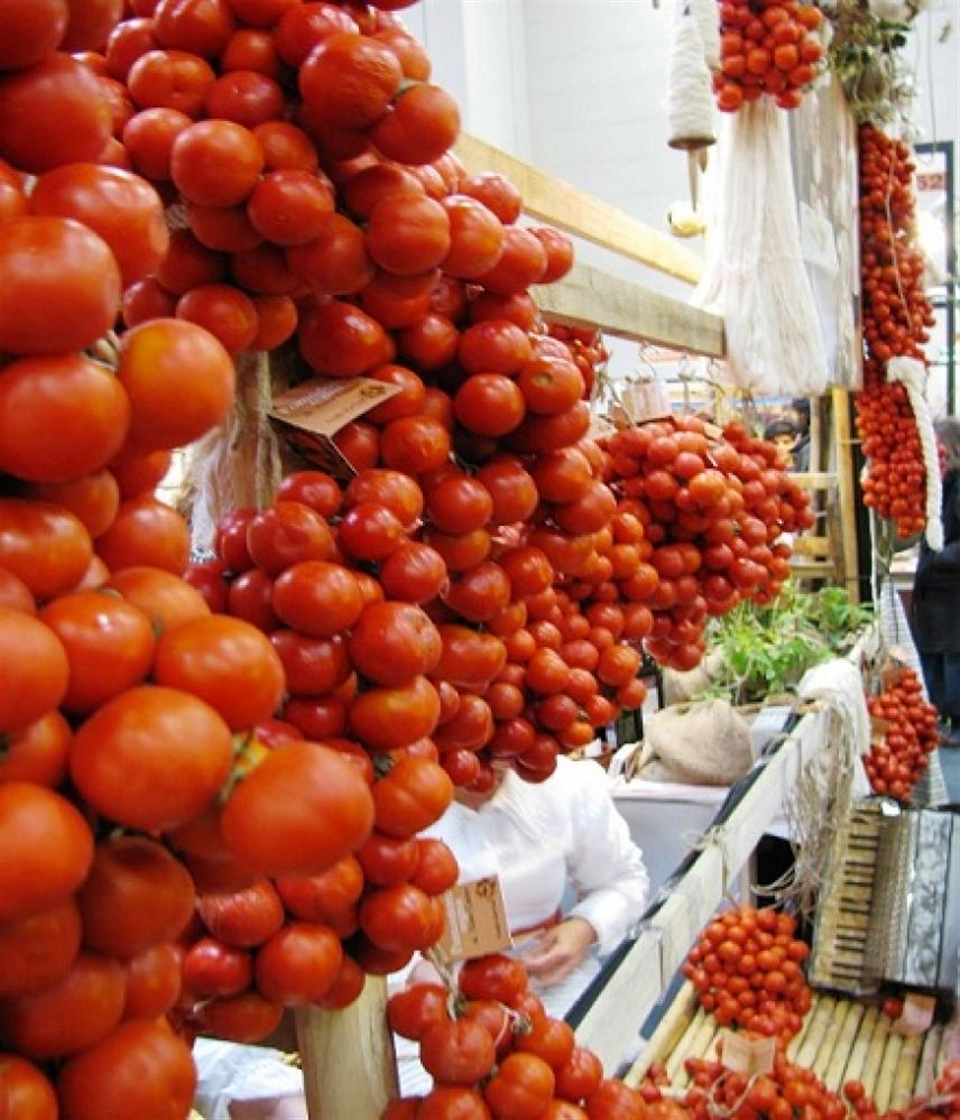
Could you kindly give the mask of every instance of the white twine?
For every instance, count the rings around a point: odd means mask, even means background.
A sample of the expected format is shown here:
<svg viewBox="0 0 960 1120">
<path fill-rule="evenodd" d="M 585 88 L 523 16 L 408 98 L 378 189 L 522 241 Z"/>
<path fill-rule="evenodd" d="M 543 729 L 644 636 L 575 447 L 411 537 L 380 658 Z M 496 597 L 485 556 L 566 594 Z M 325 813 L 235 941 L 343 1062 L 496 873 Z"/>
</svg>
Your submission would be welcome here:
<svg viewBox="0 0 960 1120">
<path fill-rule="evenodd" d="M 692 14 L 685 14 L 675 24 L 670 60 L 667 106 L 671 146 L 689 147 L 706 146 L 716 140 L 714 118 L 715 113 L 710 74 L 704 59 L 704 49 L 697 23 Z"/>
<path fill-rule="evenodd" d="M 761 98 L 727 117 L 721 124 L 719 206 L 714 235 L 708 239 L 705 270 L 691 303 L 725 316 L 728 370 L 732 381 L 741 388 L 763 396 L 795 397 L 820 395 L 827 385 L 827 365 L 820 327 L 801 244 L 786 113 L 778 109 L 770 98 Z"/>
<path fill-rule="evenodd" d="M 941 511 L 942 501 L 942 485 L 937 442 L 932 418 L 925 396 L 926 372 L 923 362 L 911 357 L 894 357 L 887 362 L 886 374 L 889 381 L 904 384 L 914 415 L 920 441 L 926 477 L 926 524 L 925 535 L 928 546 L 935 551 L 943 550 L 944 542 Z"/>
<path fill-rule="evenodd" d="M 687 0 L 687 5 L 691 14 L 696 22 L 700 36 L 704 59 L 708 67 L 712 70 L 719 70 L 721 40 L 718 13 L 719 9 L 716 0 Z"/>
</svg>

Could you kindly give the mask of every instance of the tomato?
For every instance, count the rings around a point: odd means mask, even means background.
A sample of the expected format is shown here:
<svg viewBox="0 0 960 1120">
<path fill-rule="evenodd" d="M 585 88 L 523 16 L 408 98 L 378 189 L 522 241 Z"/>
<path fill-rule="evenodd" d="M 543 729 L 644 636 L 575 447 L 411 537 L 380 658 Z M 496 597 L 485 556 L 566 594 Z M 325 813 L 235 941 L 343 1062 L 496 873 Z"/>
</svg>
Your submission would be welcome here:
<svg viewBox="0 0 960 1120">
<path fill-rule="evenodd" d="M 189 529 L 183 519 L 172 507 L 145 495 L 122 502 L 112 526 L 97 539 L 97 553 L 112 572 L 131 567 L 156 567 L 179 576 L 186 568 L 189 560 L 190 544 Z"/>
<path fill-rule="evenodd" d="M 481 958 L 475 958 L 464 963 L 458 976 L 458 988 L 470 1000 L 496 1000 L 511 1006 L 526 992 L 528 985 L 526 970 L 518 961 L 502 954 L 490 954 Z"/>
<path fill-rule="evenodd" d="M 393 421 L 384 429 L 382 439 L 382 454 L 384 462 L 392 469 L 414 476 L 436 470 L 447 462 L 450 451 L 450 436 L 441 422 L 427 415 L 401 417 Z"/>
<path fill-rule="evenodd" d="M 14 1054 L 1 1054 L 0 1059 L 0 1109 L 4 1116 L 26 1120 L 57 1120 L 58 1112 L 57 1099 L 52 1086 L 40 1069 L 24 1059 Z"/>
<path fill-rule="evenodd" d="M 133 410 L 130 443 L 145 451 L 170 448 L 191 442 L 222 420 L 232 404 L 235 378 L 234 366 L 223 346 L 199 325 L 176 319 L 157 319 L 132 328 L 122 336 L 118 377 L 129 395 Z"/>
<path fill-rule="evenodd" d="M 644 1120 L 646 1113 L 646 1107 L 641 1094 L 620 1081 L 613 1079 L 604 1079 L 586 1101 L 586 1111 L 591 1120 Z"/>
<path fill-rule="evenodd" d="M 24 69 L 0 77 L 0 155 L 20 170 L 37 174 L 65 164 L 95 161 L 111 137 L 111 122 L 109 105 L 96 77 L 84 66 L 63 53 L 52 53 Z"/>
<path fill-rule="evenodd" d="M 369 748 L 380 750 L 390 750 L 402 747 L 432 733 L 439 719 L 439 698 L 434 688 L 423 676 L 414 678 L 403 685 L 391 688 L 381 687 L 364 692 L 355 699 L 350 711 L 350 725 L 357 737 Z"/>
<path fill-rule="evenodd" d="M 507 1056 L 499 1066 L 497 1072 L 484 1088 L 484 1097 L 497 1116 L 508 1116 L 517 1120 L 534 1120 L 542 1115 L 553 1097 L 555 1078 L 548 1064 L 532 1054 L 512 1053 Z"/>
<path fill-rule="evenodd" d="M 459 867 L 451 849 L 441 840 L 433 838 L 417 838 L 416 845 L 418 854 L 415 869 L 409 876 L 410 883 L 429 895 L 440 895 L 452 887 L 457 881 L 459 874 Z"/>
<path fill-rule="evenodd" d="M 443 596 L 443 603 L 469 621 L 482 622 L 495 616 L 509 604 L 511 596 L 510 580 L 500 565 L 486 561 L 461 575 L 459 579 L 452 583 Z"/>
<path fill-rule="evenodd" d="M 483 203 L 499 218 L 504 225 L 512 225 L 520 215 L 522 207 L 522 199 L 519 192 L 504 176 L 493 172 L 487 172 L 464 179 L 460 184 L 459 191 Z"/>
<path fill-rule="evenodd" d="M 346 33 L 338 33 L 324 36 L 318 47 L 303 60 L 298 75 L 300 92 L 308 109 L 336 129 L 360 129 L 372 125 L 385 111 L 399 88 L 403 75 L 398 59 L 384 44 L 365 36 Z M 281 54 L 287 57 L 282 41 L 280 47 Z"/>
<path fill-rule="evenodd" d="M 488 436 L 502 436 L 518 427 L 524 418 L 526 407 L 524 396 L 519 386 L 503 374 L 489 373 L 479 373 L 471 376 L 458 389 L 454 398 L 454 407 L 457 418 L 469 431 Z"/>
<path fill-rule="evenodd" d="M 574 1037 L 572 1029 L 562 1020 L 545 1018 L 534 1023 L 528 1033 L 518 1037 L 515 1047 L 518 1051 L 537 1055 L 555 1071 L 562 1069 L 571 1058 L 574 1048 Z"/>
<path fill-rule="evenodd" d="M 273 77 L 253 69 L 233 67 L 230 72 L 226 72 L 206 90 L 205 107 L 209 116 L 230 121 L 251 129 L 282 115 L 284 103 L 283 91 Z M 267 51 L 265 62 L 269 68 L 272 63 L 279 72 L 279 64 L 268 35 L 259 48 L 248 40 L 247 46 L 255 51 Z M 243 49 L 243 45 L 234 33 L 230 42 L 235 58 Z"/>
<path fill-rule="evenodd" d="M 286 907 L 294 916 L 306 922 L 336 925 L 346 915 L 351 915 L 364 887 L 364 874 L 359 862 L 352 856 L 346 856 L 320 875 L 309 876 L 281 877 L 276 880 L 276 888 Z"/>
<path fill-rule="evenodd" d="M 459 336 L 456 326 L 442 315 L 431 311 L 398 334 L 399 351 L 404 360 L 422 371 L 440 370 L 454 360 L 456 353 Z"/>
<path fill-rule="evenodd" d="M 540 243 L 544 250 L 547 258 L 547 267 L 539 282 L 544 284 L 555 282 L 567 274 L 573 266 L 574 253 L 572 241 L 567 235 L 549 227 L 537 227 L 530 230 Z"/>
<path fill-rule="evenodd" d="M 386 158 L 413 165 L 430 164 L 443 156 L 455 141 L 459 131 L 460 119 L 456 102 L 447 92 L 438 86 L 426 84 L 414 84 L 403 90 L 393 103 L 393 108 L 371 129 L 371 141 Z"/>
<path fill-rule="evenodd" d="M 266 874 L 311 875 L 320 873 L 363 844 L 373 829 L 373 802 L 366 782 L 355 767 L 333 751 L 314 744 L 295 742 L 276 752 L 271 752 L 233 792 L 221 815 L 221 831 L 228 846 L 249 866 Z"/>
<path fill-rule="evenodd" d="M 261 1041 L 274 1031 L 281 1021 L 284 1013 L 284 1005 L 266 999 L 255 991 L 245 991 L 233 996 L 214 998 L 203 1005 L 199 1013 L 200 1028 L 216 1038 L 242 1043 L 255 1043 Z"/>
<path fill-rule="evenodd" d="M 143 1021 L 122 1024 L 103 1040 L 67 1061 L 57 1077 L 57 1089 L 63 1113 L 81 1120 L 101 1120 L 109 1116 L 149 1116 L 158 1120 L 179 1120 L 189 1112 L 195 1089 L 197 1077 L 190 1050 L 167 1026 Z"/>
<path fill-rule="evenodd" d="M 179 947 L 171 943 L 160 943 L 142 951 L 127 962 L 126 971 L 126 983 L 123 1019 L 154 1019 L 165 1014 L 176 1002 L 181 990 L 181 963 L 182 953 Z"/>
<path fill-rule="evenodd" d="M 442 205 L 449 219 L 451 247 L 442 264 L 445 273 L 457 277 L 472 278 L 488 271 L 498 262 L 503 250 L 503 227 L 499 219 L 481 203 L 464 195 L 452 195 L 442 200 Z"/>
<path fill-rule="evenodd" d="M 146 615 L 155 633 L 161 635 L 174 630 L 184 623 L 207 617 L 210 610 L 200 593 L 183 580 L 163 570 L 149 567 L 128 567 L 112 575 L 107 586 L 115 590 Z"/>
<path fill-rule="evenodd" d="M 598 1088 L 603 1078 L 603 1067 L 598 1057 L 591 1051 L 579 1046 L 574 1046 L 565 1062 L 555 1069 L 556 1082 L 555 1091 L 558 1096 L 574 1100 L 580 1100 L 590 1097 Z"/>
<path fill-rule="evenodd" d="M 439 1022 L 427 1027 L 420 1039 L 420 1060 L 427 1070 L 439 1083 L 470 1086 L 487 1074 L 494 1064 L 496 1057 L 493 1039 L 483 1026 L 467 1018 L 446 1022 Z"/>
<path fill-rule="evenodd" d="M 435 677 L 448 681 L 455 686 L 470 689 L 482 689 L 500 673 L 506 661 L 506 650 L 502 641 L 495 636 L 454 624 L 442 624 L 439 629 L 443 645 L 441 657 L 435 671 Z"/>
<path fill-rule="evenodd" d="M 72 739 L 72 732 L 69 725 L 59 711 L 52 709 L 35 721 L 15 731 L 6 734 L 0 746 L 0 782 L 13 780 L 34 782 L 51 788 L 58 785 L 66 773 L 67 760 Z M 18 656 L 24 656 L 19 649 Z"/>
<path fill-rule="evenodd" d="M 43 990 L 51 986 L 65 976 L 75 959 L 80 948 L 82 931 L 80 915 L 74 899 L 67 899 L 51 906 L 3 923 L 0 933 L 0 996 L 5 999 Z"/>
<path fill-rule="evenodd" d="M 453 798 L 453 784 L 440 766 L 428 759 L 407 757 L 396 762 L 386 776 L 375 783 L 373 793 L 378 829 L 389 835 L 403 839 L 410 837 L 438 820 Z"/>
<path fill-rule="evenodd" d="M 424 950 L 434 943 L 442 933 L 444 924 L 444 912 L 440 903 L 409 883 L 372 890 L 366 893 L 360 905 L 359 918 L 361 929 L 373 944 L 388 951 Z"/>
<path fill-rule="evenodd" d="M 336 300 L 332 300 L 312 306 L 303 318 L 298 336 L 302 356 L 316 373 L 336 377 L 355 377 L 393 358 L 393 344 L 379 323 L 356 307 Z"/>
<path fill-rule="evenodd" d="M 462 367 L 469 373 L 497 373 L 509 376 L 517 374 L 532 357 L 532 349 L 527 334 L 513 323 L 506 320 L 489 319 L 470 326 L 461 336 L 458 349 L 458 359 Z"/>
<path fill-rule="evenodd" d="M 386 508 L 395 515 L 405 530 L 413 528 L 423 512 L 424 500 L 422 490 L 415 480 L 399 471 L 378 469 L 366 469 L 359 472 L 350 482 L 344 494 L 344 504 L 349 508 L 361 505 L 378 505 Z M 388 366 L 380 369 L 402 369 L 402 367 Z"/>
<path fill-rule="evenodd" d="M 113 326 L 120 302 L 120 271 L 107 243 L 91 230 L 68 218 L 48 216 L 21 216 L 4 222 L 4 237 L 0 260 L 0 307 L 2 314 L 0 349 L 27 354 L 79 350 L 90 346 Z"/>
<path fill-rule="evenodd" d="M 390 686 L 401 686 L 433 670 L 440 659 L 442 648 L 441 635 L 425 613 L 417 607 L 406 603 L 384 602 L 372 604 L 364 611 L 350 639 L 350 654 L 356 669 L 378 683 Z"/>
<path fill-rule="evenodd" d="M 120 1021 L 124 1002 L 125 974 L 121 965 L 110 958 L 91 953 L 81 952 L 66 973 L 59 981 L 40 992 L 20 996 L 7 1002 L 0 1011 L 0 1035 L 5 1043 L 29 1057 L 43 1059 L 58 1057 L 85 1049 L 103 1039 Z"/>
<path fill-rule="evenodd" d="M 439 203 L 421 194 L 402 193 L 388 195 L 375 205 L 370 214 L 366 231 L 367 248 L 374 261 L 388 273 L 409 276 L 425 273 L 441 264 L 449 253 L 451 245 L 450 222 L 447 213 Z"/>
<path fill-rule="evenodd" d="M 0 728 L 4 732 L 22 733 L 29 739 L 37 733 L 29 730 L 37 720 L 43 718 L 63 700 L 69 683 L 69 663 L 65 650 L 54 632 L 42 622 L 20 610 L 13 610 L 0 607 Z"/>
<path fill-rule="evenodd" d="M 419 852 L 417 841 L 410 839 L 398 839 L 375 832 L 357 854 L 367 881 L 376 886 L 394 886 L 406 881 L 412 876 L 418 866 Z"/>
<path fill-rule="evenodd" d="M 250 952 L 226 944 L 213 937 L 203 937 L 193 943 L 185 952 L 182 966 L 183 982 L 185 989 L 199 997 L 235 995 L 249 987 L 253 978 L 253 962 Z"/>
<path fill-rule="evenodd" d="M 387 1003 L 387 1016 L 389 1025 L 394 1032 L 406 1038 L 418 1040 L 431 1026 L 447 1021 L 447 990 L 440 984 L 416 983 L 392 994 Z"/>
<path fill-rule="evenodd" d="M 419 1101 L 415 1115 L 417 1120 L 476 1120 L 490 1120 L 490 1111 L 480 1094 L 469 1088 L 458 1086 L 438 1086 Z M 384 1120 L 406 1120 L 405 1116 L 389 1117 L 385 1113 Z"/>
<path fill-rule="evenodd" d="M 337 977 L 342 961 L 342 951 L 339 938 L 326 926 L 296 921 L 288 923 L 268 940 L 258 951 L 255 963 L 257 986 L 266 998 L 289 1006 L 314 1002 L 323 998 Z"/>
<path fill-rule="evenodd" d="M 435 525 L 444 532 L 455 534 L 466 534 L 487 524 L 493 514 L 493 500 L 483 484 L 467 476 L 454 475 L 431 487 L 427 496 L 427 513 Z"/>
<path fill-rule="evenodd" d="M 219 790 L 229 771 L 233 754 L 229 727 L 211 707 L 187 693 L 165 687 L 145 686 L 129 690 L 107 702 L 77 730 L 71 757 L 71 778 L 86 800 L 115 822 L 149 831 L 172 828 L 199 814 Z"/>
</svg>

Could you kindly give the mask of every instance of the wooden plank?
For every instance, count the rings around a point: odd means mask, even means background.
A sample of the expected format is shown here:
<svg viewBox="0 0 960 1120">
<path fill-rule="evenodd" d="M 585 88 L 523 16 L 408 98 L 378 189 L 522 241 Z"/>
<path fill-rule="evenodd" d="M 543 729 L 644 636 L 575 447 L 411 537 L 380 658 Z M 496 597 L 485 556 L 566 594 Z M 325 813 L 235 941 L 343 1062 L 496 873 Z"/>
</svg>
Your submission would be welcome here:
<svg viewBox="0 0 960 1120">
<path fill-rule="evenodd" d="M 832 389 L 833 426 L 839 498 L 840 536 L 842 547 L 838 575 L 849 594 L 851 602 L 855 604 L 860 602 L 857 527 L 856 521 L 855 488 L 849 393 L 841 389 Z"/>
<path fill-rule="evenodd" d="M 687 352 L 720 358 L 724 353 L 724 327 L 722 318 L 589 266 L 578 264 L 560 282 L 532 288 L 533 295 L 546 318 L 569 325 L 600 327 L 607 333 L 635 341 L 646 341 Z"/>
<path fill-rule="evenodd" d="M 311 1007 L 298 1008 L 295 1013 L 309 1120 L 370 1120 L 381 1115 L 389 1100 L 398 1095 L 397 1076 L 392 1040 L 386 1021 L 387 986 L 385 979 L 368 975 L 362 994 L 357 1001 L 339 1012 L 327 1012 Z"/>
<path fill-rule="evenodd" d="M 799 556 L 826 557 L 831 556 L 832 548 L 830 540 L 826 537 L 812 536 L 806 536 L 793 539 L 792 544 L 793 554 Z"/>
<path fill-rule="evenodd" d="M 633 1088 L 638 1088 L 650 1066 L 655 1062 L 664 1062 L 674 1049 L 690 1024 L 698 1006 L 698 995 L 691 982 L 687 979 L 681 987 L 676 997 L 643 1047 L 639 1056 L 623 1080 Z"/>
<path fill-rule="evenodd" d="M 835 473 L 817 472 L 796 472 L 791 475 L 791 479 L 797 483 L 804 490 L 828 490 L 837 486 L 837 477 Z"/>
<path fill-rule="evenodd" d="M 699 280 L 703 267 L 702 259 L 668 235 L 653 228 L 564 181 L 553 178 L 542 171 L 475 137 L 461 133 L 453 151 L 471 173 L 496 172 L 508 178 L 521 193 L 525 212 L 530 216 L 678 279 L 693 284 Z"/>
<path fill-rule="evenodd" d="M 661 996 L 660 946 L 657 935 L 647 931 L 640 935 L 576 1030 L 577 1043 L 594 1051 L 604 1064 L 609 1076 L 613 1076 L 636 1039 L 640 1027 Z"/>
</svg>

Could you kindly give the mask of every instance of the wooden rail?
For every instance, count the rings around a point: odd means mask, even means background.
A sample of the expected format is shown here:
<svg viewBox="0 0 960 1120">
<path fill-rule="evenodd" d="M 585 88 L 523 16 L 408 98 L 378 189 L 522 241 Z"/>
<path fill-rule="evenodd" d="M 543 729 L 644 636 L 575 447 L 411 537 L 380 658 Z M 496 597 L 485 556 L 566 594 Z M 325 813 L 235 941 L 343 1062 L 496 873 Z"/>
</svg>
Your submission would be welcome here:
<svg viewBox="0 0 960 1120">
<path fill-rule="evenodd" d="M 453 150 L 471 173 L 496 172 L 508 178 L 521 193 L 526 214 L 646 266 L 691 284 L 699 280 L 703 265 L 702 260 L 667 234 L 660 232 L 570 184 L 556 178 L 473 136 L 461 134 Z"/>
</svg>

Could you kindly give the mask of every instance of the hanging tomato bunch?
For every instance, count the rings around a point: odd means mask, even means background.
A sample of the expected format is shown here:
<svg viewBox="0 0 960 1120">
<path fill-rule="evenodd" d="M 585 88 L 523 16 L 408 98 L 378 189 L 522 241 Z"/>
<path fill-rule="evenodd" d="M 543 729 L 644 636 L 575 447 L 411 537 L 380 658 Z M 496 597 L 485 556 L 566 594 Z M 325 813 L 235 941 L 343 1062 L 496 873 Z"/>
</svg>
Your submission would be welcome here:
<svg viewBox="0 0 960 1120">
<path fill-rule="evenodd" d="M 823 14 L 814 3 L 795 0 L 720 0 L 721 59 L 719 71 L 713 76 L 718 108 L 726 112 L 736 112 L 744 102 L 757 101 L 764 93 L 773 97 L 781 109 L 795 109 L 817 75 L 824 48 L 816 32 L 823 22 Z"/>
<path fill-rule="evenodd" d="M 907 800 L 913 787 L 921 778 L 929 763 L 929 756 L 939 745 L 936 708 L 923 699 L 923 686 L 917 674 L 911 669 L 901 668 L 897 682 L 868 700 L 868 711 L 872 717 L 890 724 L 881 741 L 873 743 L 863 763 L 873 791 L 878 794 L 891 796 L 901 801 Z"/>
<path fill-rule="evenodd" d="M 932 308 L 924 293 L 924 259 L 915 242 L 915 199 L 912 185 L 914 166 L 908 146 L 867 124 L 860 128 L 860 219 L 864 354 L 864 389 L 856 396 L 857 423 L 869 469 L 863 487 L 865 504 L 894 521 L 899 537 L 907 537 L 925 528 L 925 472 L 916 420 L 904 385 L 886 378 L 886 363 L 893 357 L 910 357 L 924 362 L 923 346 L 935 321 Z"/>
<path fill-rule="evenodd" d="M 774 1036 L 785 1042 L 800 1030 L 803 1017 L 811 1006 L 812 994 L 806 983 L 800 966 L 810 952 L 806 943 L 795 937 L 796 923 L 792 916 L 769 909 L 742 908 L 726 911 L 706 928 L 683 966 L 683 972 L 694 984 L 704 1009 L 712 1013 L 721 1026 L 735 1024 L 763 1035 Z"/>
<path fill-rule="evenodd" d="M 576 1045 L 573 1031 L 566 1023 L 547 1015 L 539 999 L 529 989 L 527 972 L 519 961 L 497 953 L 465 962 L 458 975 L 455 995 L 440 983 L 417 983 L 390 997 L 387 1009 L 390 1026 L 401 1036 L 419 1042 L 421 1063 L 435 1080 L 435 1088 L 422 1098 L 403 1098 L 390 1103 L 381 1120 L 437 1120 L 451 1115 L 502 1120 L 542 1117 L 601 1120 L 616 1116 L 626 1120 L 642 1120 L 646 1114 L 640 1093 L 615 1079 L 605 1079 L 602 1064 L 594 1052 Z"/>
<path fill-rule="evenodd" d="M 708 438 L 703 421 L 694 418 L 651 423 L 616 433 L 603 443 L 608 456 L 607 480 L 620 497 L 619 514 L 637 520 L 645 530 L 637 545 L 642 559 L 621 585 L 626 597 L 640 601 L 653 612 L 653 622 L 644 647 L 658 662 L 683 671 L 695 667 L 704 652 L 703 630 L 708 617 L 726 613 L 744 597 L 763 604 L 772 601 L 789 575 L 790 546 L 780 540 L 782 534 L 810 527 L 815 522 L 808 496 L 785 471 L 777 448 L 770 442 L 754 438 L 739 424 L 727 425 L 720 438 Z"/>
</svg>

